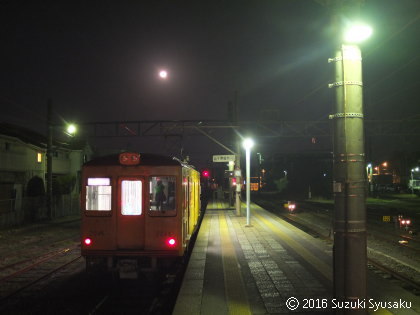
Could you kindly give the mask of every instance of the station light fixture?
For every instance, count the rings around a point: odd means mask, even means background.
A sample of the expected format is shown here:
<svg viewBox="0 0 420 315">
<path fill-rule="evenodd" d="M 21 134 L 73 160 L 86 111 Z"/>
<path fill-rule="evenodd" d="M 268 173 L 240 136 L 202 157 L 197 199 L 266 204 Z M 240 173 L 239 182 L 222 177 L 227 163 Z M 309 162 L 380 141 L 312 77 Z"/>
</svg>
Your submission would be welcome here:
<svg viewBox="0 0 420 315">
<path fill-rule="evenodd" d="M 358 24 L 354 24 L 347 29 L 344 33 L 344 40 L 346 43 L 355 44 L 360 43 L 367 39 L 371 36 L 373 32 L 372 28 L 368 25 L 361 23 L 356 23 Z"/>
<path fill-rule="evenodd" d="M 246 150 L 250 150 L 254 145 L 254 141 L 250 138 L 246 138 L 245 140 L 244 138 L 243 145 L 244 149 Z"/>
<path fill-rule="evenodd" d="M 75 124 L 69 124 L 67 127 L 67 132 L 69 135 L 73 135 L 77 132 L 77 128 Z"/>
</svg>

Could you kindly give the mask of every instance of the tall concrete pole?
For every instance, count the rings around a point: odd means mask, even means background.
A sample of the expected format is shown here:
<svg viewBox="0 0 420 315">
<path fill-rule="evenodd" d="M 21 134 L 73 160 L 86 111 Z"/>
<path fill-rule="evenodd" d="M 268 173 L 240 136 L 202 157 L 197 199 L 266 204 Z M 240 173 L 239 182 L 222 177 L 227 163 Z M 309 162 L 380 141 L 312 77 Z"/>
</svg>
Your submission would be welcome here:
<svg viewBox="0 0 420 315">
<path fill-rule="evenodd" d="M 243 140 L 243 146 L 245 150 L 246 156 L 246 200 L 247 218 L 247 222 L 246 226 L 250 227 L 251 226 L 250 221 L 250 161 L 251 163 L 250 158 L 251 149 L 254 145 L 253 139 L 247 138 Z"/>
<path fill-rule="evenodd" d="M 237 146 L 237 153 L 235 157 L 235 169 L 234 171 L 236 180 L 235 201 L 236 215 L 239 216 L 241 215 L 241 191 L 242 183 L 241 168 L 240 159 L 241 157 L 239 151 L 240 153 L 240 144 L 238 139 Z"/>
<path fill-rule="evenodd" d="M 47 159 L 46 164 L 47 162 L 46 191 L 46 199 L 47 213 L 48 219 L 52 219 L 53 215 L 52 210 L 52 136 L 53 129 L 52 120 L 52 101 L 53 100 L 49 99 L 47 105 Z"/>
<path fill-rule="evenodd" d="M 246 202 L 247 216 L 246 225 L 248 226 L 252 225 L 250 223 L 250 151 L 251 149 L 250 148 L 246 148 L 246 193 Z"/>
<path fill-rule="evenodd" d="M 237 154 L 235 156 L 235 166 L 234 171 L 236 182 L 235 197 L 235 201 L 236 215 L 239 216 L 241 215 L 241 191 L 242 183 L 241 164 L 240 162 L 241 156 L 240 154 L 241 150 L 240 148 L 241 144 L 237 134 L 234 129 L 233 138 L 238 140 L 235 142 L 237 143 L 236 150 Z M 236 126 L 238 118 L 238 91 L 235 91 L 234 97 L 233 108 L 233 122 Z"/>
<path fill-rule="evenodd" d="M 364 300 L 367 294 L 366 285 L 367 260 L 366 243 L 366 207 L 365 203 L 366 185 L 364 142 L 364 137 L 362 65 L 361 51 L 357 45 L 341 45 L 336 52 L 335 58 L 328 60 L 335 64 L 335 81 L 329 86 L 335 89 L 335 113 L 329 117 L 333 122 L 333 166 L 334 176 L 333 187 L 335 204 L 334 219 L 334 247 L 333 251 L 334 283 L 334 294 L 337 299 L 348 301 Z M 365 314 L 367 310 L 361 309 L 359 310 L 340 310 L 341 314 Z"/>
</svg>

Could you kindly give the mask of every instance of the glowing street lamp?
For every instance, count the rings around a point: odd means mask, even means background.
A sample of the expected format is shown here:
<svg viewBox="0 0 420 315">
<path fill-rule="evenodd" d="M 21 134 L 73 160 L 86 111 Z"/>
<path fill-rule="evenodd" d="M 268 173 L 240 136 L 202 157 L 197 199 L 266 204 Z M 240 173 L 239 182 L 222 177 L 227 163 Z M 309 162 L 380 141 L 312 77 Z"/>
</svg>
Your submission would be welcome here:
<svg viewBox="0 0 420 315">
<path fill-rule="evenodd" d="M 359 23 L 358 24 L 354 24 L 350 27 L 344 32 L 344 41 L 347 43 L 351 43 L 355 44 L 360 43 L 367 39 L 372 35 L 373 31 L 371 27 L 365 24 Z"/>
<path fill-rule="evenodd" d="M 250 226 L 250 153 L 251 149 L 254 145 L 254 141 L 250 138 L 246 138 L 243 142 L 243 146 L 246 152 L 246 199 L 247 219 L 247 226 Z"/>
<path fill-rule="evenodd" d="M 66 130 L 68 135 L 72 136 L 77 132 L 77 128 L 76 125 L 72 124 L 70 124 L 67 126 L 67 130 Z"/>
</svg>

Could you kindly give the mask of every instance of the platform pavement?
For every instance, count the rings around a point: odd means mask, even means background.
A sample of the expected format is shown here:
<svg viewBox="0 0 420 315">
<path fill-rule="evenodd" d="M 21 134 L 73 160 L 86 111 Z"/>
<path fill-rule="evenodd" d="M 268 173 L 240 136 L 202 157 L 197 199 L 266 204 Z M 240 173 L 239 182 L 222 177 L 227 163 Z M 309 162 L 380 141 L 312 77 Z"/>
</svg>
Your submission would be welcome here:
<svg viewBox="0 0 420 315">
<path fill-rule="evenodd" d="M 289 297 L 295 297 L 299 299 L 311 297 L 318 297 L 329 298 L 331 275 L 309 270 L 295 256 L 290 254 L 284 245 L 267 225 L 266 212 L 253 204 L 252 227 L 246 227 L 246 218 L 236 216 L 234 209 L 226 209 L 226 204 L 218 202 L 209 204 L 201 226 L 178 299 L 173 314 L 268 314 L 289 313 L 286 302 Z M 306 250 L 308 255 L 315 260 L 319 268 L 325 268 L 325 262 L 316 258 L 310 251 Z M 294 233 L 300 233 L 295 227 L 289 226 Z M 316 240 L 318 246 L 323 246 L 321 242 Z M 329 250 L 326 246 L 323 250 Z"/>
<path fill-rule="evenodd" d="M 238 217 L 233 208 L 228 208 L 224 202 L 210 202 L 205 214 L 174 310 L 172 314 L 259 314 L 312 313 L 316 311 L 330 314 L 334 313 L 321 308 L 317 309 L 302 309 L 303 299 L 323 299 L 331 305 L 332 294 L 331 244 L 312 237 L 256 205 L 252 204 L 251 227 L 246 227 L 246 218 L 242 216 Z M 369 273 L 370 290 L 375 299 L 383 300 L 389 293 L 395 299 L 406 294 L 383 279 Z M 413 309 L 399 309 L 391 311 L 380 309 L 374 312 L 370 310 L 369 314 L 419 314 Z M 294 296 L 300 303 L 299 307 L 292 312 L 285 302 Z M 415 299 L 416 307 L 420 304 L 419 299 L 407 293 L 403 299 Z"/>
</svg>

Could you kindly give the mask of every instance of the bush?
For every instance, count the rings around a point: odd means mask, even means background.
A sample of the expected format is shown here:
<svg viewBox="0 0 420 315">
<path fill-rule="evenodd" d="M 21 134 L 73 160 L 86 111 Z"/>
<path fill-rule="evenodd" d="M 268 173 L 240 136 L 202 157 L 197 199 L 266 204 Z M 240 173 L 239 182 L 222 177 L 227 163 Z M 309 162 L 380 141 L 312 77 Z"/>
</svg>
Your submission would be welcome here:
<svg viewBox="0 0 420 315">
<path fill-rule="evenodd" d="M 44 183 L 41 177 L 35 176 L 29 180 L 27 186 L 27 196 L 32 197 L 41 196 L 45 195 L 45 192 Z"/>
<path fill-rule="evenodd" d="M 283 177 L 277 180 L 274 180 L 274 182 L 276 186 L 278 192 L 281 192 L 286 189 L 288 185 L 288 181 L 287 178 Z"/>
</svg>

